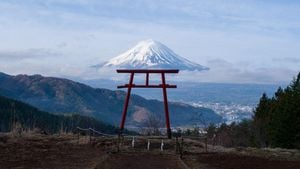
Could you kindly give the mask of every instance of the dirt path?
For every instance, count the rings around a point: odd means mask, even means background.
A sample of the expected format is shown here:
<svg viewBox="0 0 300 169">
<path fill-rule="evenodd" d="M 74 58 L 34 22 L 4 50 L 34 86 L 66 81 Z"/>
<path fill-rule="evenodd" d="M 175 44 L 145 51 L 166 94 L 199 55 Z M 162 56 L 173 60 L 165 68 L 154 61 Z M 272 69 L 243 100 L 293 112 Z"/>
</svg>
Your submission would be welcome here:
<svg viewBox="0 0 300 169">
<path fill-rule="evenodd" d="M 97 166 L 97 169 L 185 169 L 185 167 L 178 158 L 177 156 L 173 155 L 164 154 L 152 153 L 141 153 L 143 152 L 133 153 L 135 152 L 129 153 L 125 153 L 111 154 L 105 161 Z"/>
</svg>

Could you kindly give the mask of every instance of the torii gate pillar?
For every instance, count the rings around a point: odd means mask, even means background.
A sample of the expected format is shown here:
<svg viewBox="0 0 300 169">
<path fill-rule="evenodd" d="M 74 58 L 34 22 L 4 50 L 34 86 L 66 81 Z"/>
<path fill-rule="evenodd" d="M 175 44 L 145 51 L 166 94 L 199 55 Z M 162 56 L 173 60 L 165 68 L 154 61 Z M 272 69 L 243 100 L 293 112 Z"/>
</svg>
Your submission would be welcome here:
<svg viewBox="0 0 300 169">
<path fill-rule="evenodd" d="M 170 73 L 177 73 L 180 71 L 177 69 L 119 69 L 118 68 L 117 73 L 129 73 L 130 75 L 129 83 L 121 86 L 118 86 L 118 88 L 126 88 L 128 89 L 126 97 L 124 106 L 121 120 L 120 125 L 120 133 L 121 135 L 123 131 L 126 118 L 131 91 L 132 88 L 162 88 L 163 94 L 164 103 L 165 117 L 166 122 L 167 134 L 169 139 L 172 137 L 170 123 L 169 112 L 167 94 L 167 88 L 177 88 L 177 86 L 176 85 L 172 85 L 166 84 L 165 75 L 165 74 Z M 146 74 L 146 80 L 145 84 L 141 85 L 136 85 L 133 83 L 134 75 L 138 73 L 141 74 Z M 162 84 L 154 85 L 150 85 L 149 82 L 149 74 L 161 74 L 161 76 Z"/>
</svg>

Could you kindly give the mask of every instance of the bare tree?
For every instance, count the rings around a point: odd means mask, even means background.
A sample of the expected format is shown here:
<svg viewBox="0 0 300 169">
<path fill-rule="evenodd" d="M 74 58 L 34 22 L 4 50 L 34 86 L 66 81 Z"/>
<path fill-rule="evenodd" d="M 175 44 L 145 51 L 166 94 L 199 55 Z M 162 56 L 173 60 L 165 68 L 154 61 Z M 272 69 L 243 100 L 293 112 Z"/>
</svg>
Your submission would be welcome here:
<svg viewBox="0 0 300 169">
<path fill-rule="evenodd" d="M 157 116 L 152 113 L 148 113 L 148 116 L 146 120 L 144 121 L 143 126 L 145 128 L 144 133 L 150 135 L 160 135 L 161 133 L 159 129 L 159 128 L 163 127 L 163 120 L 162 118 Z"/>
</svg>

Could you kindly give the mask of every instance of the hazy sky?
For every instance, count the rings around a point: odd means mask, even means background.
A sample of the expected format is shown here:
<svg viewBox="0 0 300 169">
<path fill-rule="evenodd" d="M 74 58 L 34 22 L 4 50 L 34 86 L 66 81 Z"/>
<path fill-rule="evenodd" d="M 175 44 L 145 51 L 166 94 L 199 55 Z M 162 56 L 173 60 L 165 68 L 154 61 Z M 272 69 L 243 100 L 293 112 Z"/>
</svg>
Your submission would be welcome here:
<svg viewBox="0 0 300 169">
<path fill-rule="evenodd" d="M 90 66 L 107 60 L 114 57 L 132 47 L 139 41 L 151 38 L 161 42 L 168 46 L 176 53 L 190 60 L 211 68 L 208 72 L 193 73 L 193 80 L 215 82 L 256 83 L 274 83 L 289 82 L 300 70 L 300 1 L 296 0 L 205 0 L 89 0 L 0 0 L 0 71 L 11 74 L 41 74 L 50 76 L 92 78 L 104 78 L 103 73 L 92 70 Z M 183 72 L 187 77 L 191 73 Z"/>
</svg>

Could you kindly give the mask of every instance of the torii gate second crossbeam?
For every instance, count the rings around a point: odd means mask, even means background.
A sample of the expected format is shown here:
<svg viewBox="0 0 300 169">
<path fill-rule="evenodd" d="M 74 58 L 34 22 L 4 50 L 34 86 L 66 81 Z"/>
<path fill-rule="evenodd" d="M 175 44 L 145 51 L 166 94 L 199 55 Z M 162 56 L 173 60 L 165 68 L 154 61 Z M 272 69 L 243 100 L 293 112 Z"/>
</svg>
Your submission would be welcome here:
<svg viewBox="0 0 300 169">
<path fill-rule="evenodd" d="M 161 88 L 163 89 L 164 107 L 165 112 L 166 124 L 168 138 L 172 138 L 171 132 L 169 116 L 168 102 L 167 97 L 167 88 L 177 88 L 177 86 L 175 85 L 166 84 L 165 75 L 165 74 L 170 73 L 177 73 L 180 71 L 177 69 L 119 69 L 118 68 L 117 73 L 129 73 L 130 75 L 129 83 L 121 86 L 118 86 L 118 88 L 128 88 L 127 94 L 126 98 L 122 115 L 122 118 L 120 124 L 120 135 L 123 131 L 129 102 L 132 87 L 133 88 Z M 149 74 L 161 74 L 161 76 L 162 84 L 154 85 L 149 84 Z M 133 81 L 135 73 L 136 74 L 146 74 L 146 79 L 145 84 L 139 85 L 134 84 Z"/>
</svg>

